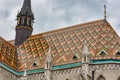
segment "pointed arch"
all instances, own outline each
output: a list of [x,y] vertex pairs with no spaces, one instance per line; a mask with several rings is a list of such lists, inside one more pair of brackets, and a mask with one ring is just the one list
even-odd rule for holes
[[104,76],[100,75],[97,79],[98,80],[106,80]]
[[119,76],[117,80],[120,80],[120,76]]

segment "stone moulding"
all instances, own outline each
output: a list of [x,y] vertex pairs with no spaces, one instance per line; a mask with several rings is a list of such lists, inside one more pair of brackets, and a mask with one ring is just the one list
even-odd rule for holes
[[[68,68],[78,67],[82,65],[82,62],[75,62],[77,63],[72,63],[60,65],[53,66],[52,69],[53,70],[58,70]],[[91,59],[90,64],[95,64],[93,65],[98,64],[112,63],[120,63],[120,60],[115,60],[111,59],[105,60],[101,59],[103,60],[92,60]],[[25,72],[21,71],[20,72],[13,69],[9,67],[2,63],[0,63],[0,67],[1,67],[16,75],[19,76],[24,75],[22,74]],[[27,74],[31,74],[44,72],[44,68],[38,68],[40,69],[29,70],[28,69]]]

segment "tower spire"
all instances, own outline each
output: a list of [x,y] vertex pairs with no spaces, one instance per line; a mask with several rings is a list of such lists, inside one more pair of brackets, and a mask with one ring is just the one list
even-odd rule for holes
[[32,33],[33,29],[32,25],[33,27],[34,18],[34,14],[32,13],[31,4],[31,0],[24,0],[24,2],[20,12],[17,14],[17,22],[16,31],[15,46],[19,46],[19,45],[23,44],[23,43]]
[[34,17],[32,12],[31,5],[31,0],[24,0],[24,2],[21,10],[19,15],[22,15]]
[[106,5],[104,5],[104,18],[106,21]]

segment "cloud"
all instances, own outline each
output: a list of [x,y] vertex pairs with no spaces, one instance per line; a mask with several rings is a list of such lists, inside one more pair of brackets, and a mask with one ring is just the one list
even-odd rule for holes
[[[107,18],[110,23],[120,36],[120,27],[119,29],[120,21],[120,15],[119,17],[120,12],[119,7],[120,7],[119,3],[120,1],[118,0],[81,0],[31,0],[32,2],[32,9],[34,13],[35,17],[34,29],[33,34],[36,34],[51,30],[52,30],[75,24],[82,23],[95,20],[104,18],[104,10],[103,5],[106,4],[107,6]],[[23,2],[23,0],[0,0],[1,4],[0,2],[0,36],[8,40],[16,38],[15,37],[15,32],[16,20],[15,22],[17,12],[21,9]]]

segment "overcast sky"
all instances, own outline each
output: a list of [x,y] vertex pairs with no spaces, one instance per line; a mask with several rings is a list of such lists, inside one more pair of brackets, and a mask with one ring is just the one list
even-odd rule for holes
[[[120,35],[120,0],[31,0],[32,2],[32,9],[34,13],[35,17],[34,29],[33,34],[36,34],[41,33],[47,31],[48,31],[65,27],[72,25],[79,24],[79,23],[83,23],[92,21],[102,19],[104,18],[104,4],[106,4],[107,8],[107,19],[108,21],[119,35]],[[22,6],[23,2],[23,0],[0,0],[0,36],[7,40],[10,40],[15,38],[15,31],[16,21],[15,21],[18,10],[20,10]]]

